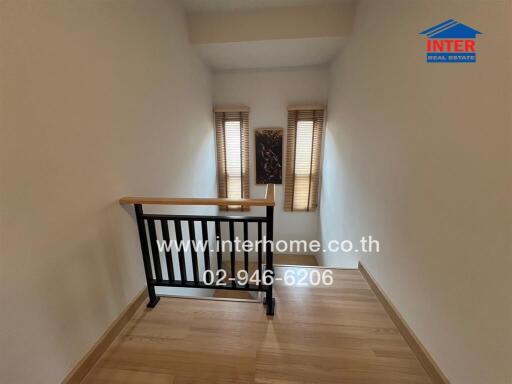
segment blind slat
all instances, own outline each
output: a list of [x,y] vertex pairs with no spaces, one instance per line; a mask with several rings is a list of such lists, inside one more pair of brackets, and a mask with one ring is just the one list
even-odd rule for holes
[[[249,198],[248,132],[248,111],[230,111],[215,111],[216,140],[217,150],[218,195],[222,198],[231,198],[236,199]],[[249,207],[233,206],[224,206],[220,210],[238,210],[242,211],[249,210]]]
[[320,166],[320,155],[323,125],[324,109],[318,109],[303,110],[295,109],[290,109],[288,115],[287,168],[285,186],[285,202],[284,207],[285,211],[307,211],[316,210],[318,203],[318,194]]

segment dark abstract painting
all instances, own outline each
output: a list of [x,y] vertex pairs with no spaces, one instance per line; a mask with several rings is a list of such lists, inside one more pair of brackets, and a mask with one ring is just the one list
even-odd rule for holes
[[270,183],[277,184],[282,184],[282,163],[283,129],[279,128],[263,128],[255,130],[256,168],[256,184],[266,184]]

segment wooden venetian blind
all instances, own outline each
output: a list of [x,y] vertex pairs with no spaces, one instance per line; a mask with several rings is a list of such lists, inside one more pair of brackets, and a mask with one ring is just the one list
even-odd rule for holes
[[285,196],[284,211],[312,211],[316,209],[318,204],[318,197],[321,151],[322,136],[323,132],[324,112],[324,107],[289,107],[288,114],[287,147],[286,160]]
[[[249,176],[248,109],[239,110],[229,109],[215,109],[215,116],[217,157],[218,189],[218,194],[220,198],[227,198],[238,199],[249,198]],[[228,210],[247,211],[250,207],[245,207],[231,205],[219,207],[222,210]]]

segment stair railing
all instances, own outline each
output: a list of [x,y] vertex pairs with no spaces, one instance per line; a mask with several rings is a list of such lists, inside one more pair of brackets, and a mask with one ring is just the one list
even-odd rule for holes
[[[267,315],[274,315],[275,302],[273,295],[274,276],[272,243],[273,239],[273,219],[275,186],[268,183],[265,199],[189,198],[122,197],[119,203],[134,205],[138,229],[149,299],[148,307],[154,308],[160,299],[155,290],[156,287],[175,287],[234,290],[264,292]],[[212,271],[211,279],[207,283],[204,279],[207,273],[201,274],[199,268],[199,255],[193,243],[196,239],[196,222],[200,225],[202,240],[209,239],[208,222],[214,223],[215,239],[222,243],[221,223],[228,223],[230,241],[235,242],[235,223],[243,223],[243,240],[249,240],[249,224],[257,226],[257,239],[260,243],[257,249],[257,281],[252,283],[248,280],[241,283],[238,278],[237,253],[232,242],[230,252],[230,269],[228,282],[219,285],[218,281],[212,281],[219,275]],[[200,206],[241,206],[245,207],[264,206],[266,210],[266,216],[225,216],[149,214],[143,212],[143,205],[177,205]],[[187,262],[184,248],[178,246],[183,240],[183,222],[188,224],[189,247],[192,269],[192,276],[187,275]],[[162,252],[164,257],[160,256],[159,242],[169,243],[171,231],[169,223],[173,223],[174,237],[178,247],[174,250],[165,248]],[[201,250],[205,270],[211,271],[210,248],[207,242],[205,247]],[[217,271],[223,269],[223,249],[217,249],[216,260]],[[243,268],[249,277],[249,252],[243,251]],[[262,243],[265,251],[265,261],[263,264]],[[265,225],[265,240],[262,236],[264,223]],[[162,271],[166,271],[166,280]],[[158,225],[161,231],[156,231]]]

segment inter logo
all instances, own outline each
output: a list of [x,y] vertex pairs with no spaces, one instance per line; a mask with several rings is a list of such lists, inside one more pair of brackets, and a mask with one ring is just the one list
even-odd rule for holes
[[444,22],[425,30],[419,33],[428,37],[426,47],[426,58],[427,63],[472,63],[476,62],[476,35],[483,34],[472,28],[453,19],[450,19]]

